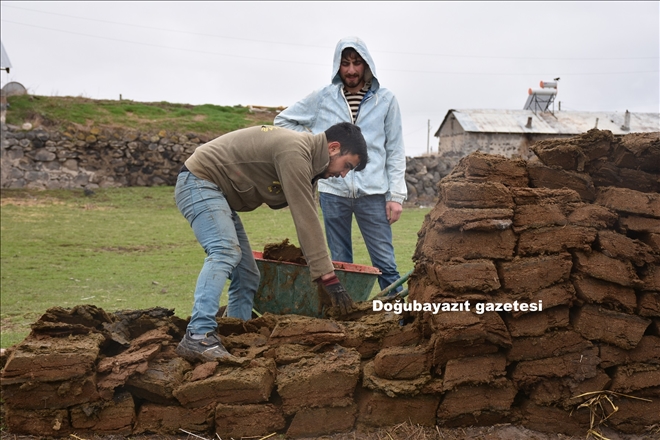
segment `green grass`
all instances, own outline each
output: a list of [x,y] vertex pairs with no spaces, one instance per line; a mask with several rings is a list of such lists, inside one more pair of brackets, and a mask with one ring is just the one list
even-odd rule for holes
[[20,126],[25,122],[31,122],[34,127],[41,125],[60,127],[62,131],[72,124],[88,127],[119,127],[135,129],[142,131],[159,131],[164,129],[173,132],[215,136],[238,129],[261,124],[272,124],[275,112],[252,115],[247,107],[237,106],[232,107],[207,104],[197,106],[164,102],[144,103],[127,100],[95,100],[79,97],[55,97],[32,95],[8,96],[10,107],[6,115],[8,124]]
[[[51,306],[71,307],[82,304],[93,304],[109,312],[124,309],[142,309],[158,306],[175,309],[177,315],[186,319],[192,306],[192,292],[205,255],[195,238],[187,222],[178,211],[173,200],[173,187],[95,189],[96,194],[88,198],[81,190],[36,191],[32,190],[2,190],[0,252],[0,299],[1,311],[0,346],[5,348],[20,342],[30,331],[30,326]],[[288,209],[276,210],[262,207],[254,211],[240,214],[254,250],[263,250],[264,244],[278,242],[286,238],[298,246],[295,229]],[[401,220],[393,225],[395,256],[402,276],[413,267],[411,259],[424,216],[430,209],[411,208],[404,210]],[[353,230],[355,264],[370,264],[363,240],[355,224]]]

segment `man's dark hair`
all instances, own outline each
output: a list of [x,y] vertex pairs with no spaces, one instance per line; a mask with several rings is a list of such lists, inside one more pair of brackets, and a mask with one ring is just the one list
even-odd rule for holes
[[349,59],[353,57],[353,56],[357,57],[358,60],[360,60],[364,61],[361,55],[359,54],[355,48],[351,47],[347,47],[342,51],[341,58],[345,58]]
[[353,170],[360,171],[364,169],[368,161],[367,145],[360,128],[356,125],[346,122],[344,122],[333,125],[325,131],[327,142],[340,142],[340,155],[351,154],[357,154],[359,159],[359,165]]

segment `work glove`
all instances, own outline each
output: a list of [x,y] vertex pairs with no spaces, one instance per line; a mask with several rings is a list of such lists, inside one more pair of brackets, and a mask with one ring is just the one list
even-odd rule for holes
[[[353,308],[353,302],[346,290],[335,275],[324,281],[320,278],[316,279],[318,288],[320,306],[327,305],[330,305],[337,308],[341,315],[345,315]],[[328,304],[328,298],[330,303]]]

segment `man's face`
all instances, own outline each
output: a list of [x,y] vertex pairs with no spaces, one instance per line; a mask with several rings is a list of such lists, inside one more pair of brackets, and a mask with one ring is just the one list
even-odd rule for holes
[[351,91],[356,91],[360,89],[364,86],[364,82],[365,62],[357,53],[349,53],[348,55],[342,57],[339,70],[340,77],[347,88]]
[[328,167],[323,174],[323,178],[338,177],[345,177],[347,173],[359,165],[359,156],[356,154],[349,154],[341,155],[339,147],[333,148],[332,143],[329,147],[330,159]]

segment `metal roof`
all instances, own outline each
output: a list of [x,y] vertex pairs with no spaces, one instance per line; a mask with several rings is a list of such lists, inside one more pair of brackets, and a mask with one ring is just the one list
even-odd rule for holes
[[0,70],[7,70],[8,73],[10,71],[9,70],[12,66],[6,51],[3,44],[0,41]]
[[[623,135],[638,132],[660,132],[660,113],[629,113],[629,130],[623,130],[625,112],[579,112],[569,111],[539,112],[535,113],[530,110],[490,110],[486,109],[456,110],[452,109],[448,112],[439,128],[434,135],[438,138],[442,128],[452,113],[463,129],[468,132],[538,134],[558,134],[575,135],[583,133],[593,128],[597,128],[601,130],[609,130],[615,135]],[[529,118],[531,118],[531,127],[527,126]]]

